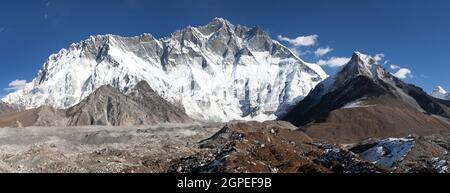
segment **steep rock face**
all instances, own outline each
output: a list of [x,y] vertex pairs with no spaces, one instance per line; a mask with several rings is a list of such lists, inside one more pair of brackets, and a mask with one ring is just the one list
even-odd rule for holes
[[73,107],[68,109],[66,115],[69,119],[68,125],[76,126],[87,125],[141,125],[145,123],[147,116],[140,110],[140,106],[134,101],[111,86],[102,86],[79,104]]
[[421,89],[413,85],[407,84],[392,75],[375,62],[373,58],[360,53],[355,53],[351,61],[336,74],[317,86],[308,96],[291,110],[282,120],[289,121],[303,129],[309,136],[325,139],[336,142],[347,143],[357,142],[362,139],[374,137],[402,137],[414,133],[421,134],[444,133],[450,131],[450,110],[447,104],[430,96]]
[[160,96],[149,86],[147,82],[141,80],[127,95],[130,97],[137,103],[146,110],[147,114],[152,116],[154,120],[159,120],[159,122],[164,122],[179,123],[190,122],[193,120],[188,116],[186,115],[185,110],[182,105],[176,104],[172,104]]
[[61,108],[69,108],[80,102],[103,85],[111,85],[122,92],[127,92],[142,80],[147,81],[156,93],[173,104],[181,105],[191,117],[205,121],[227,121],[235,119],[254,119],[259,120],[274,119],[276,114],[284,113],[284,107],[294,104],[305,97],[313,88],[327,76],[319,66],[304,62],[283,45],[273,40],[258,27],[250,28],[232,24],[224,19],[216,18],[207,25],[199,27],[190,27],[176,32],[165,38],[157,39],[149,34],[133,37],[122,37],[113,35],[93,36],[77,44],[73,44],[67,49],[62,49],[59,53],[51,55],[34,80],[23,89],[9,95],[2,99],[6,103],[23,105],[29,109],[45,105]]
[[19,111],[19,108],[17,108],[13,106],[6,103],[0,101],[0,114],[8,113],[12,112],[16,112]]
[[117,126],[150,125],[161,123],[185,123],[193,121],[184,113],[184,110],[176,107],[156,94],[145,81],[141,81],[135,88],[131,89],[130,94],[126,95],[120,92],[111,86],[102,86],[79,104],[68,109],[65,116],[69,119],[68,125],[72,126],[89,125],[108,125]]

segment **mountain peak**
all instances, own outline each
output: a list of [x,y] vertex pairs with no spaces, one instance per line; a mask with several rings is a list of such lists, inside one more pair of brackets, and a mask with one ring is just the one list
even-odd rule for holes
[[[65,115],[68,121],[65,125],[73,126],[96,125],[126,126],[135,125],[152,125],[162,123],[184,123],[191,122],[191,119],[181,110],[156,94],[145,95],[148,94],[139,92],[134,95],[127,95],[108,85],[102,86],[85,99],[78,104],[66,110]],[[149,85],[145,82],[140,82],[140,85]],[[139,94],[143,97],[135,97]]]
[[154,92],[154,91],[151,87],[147,82],[148,81],[143,80],[139,82],[138,82],[134,88],[133,90],[141,91]]
[[448,92],[441,86],[439,86],[435,88],[433,92],[437,92],[440,93],[445,94]]
[[351,59],[336,75],[336,77],[337,81],[341,82],[345,82],[345,81],[353,78],[359,76],[364,76],[368,77],[372,79],[380,79],[386,76],[386,71],[378,64],[374,58],[368,55],[360,53],[361,52],[354,52]]
[[393,135],[430,132],[430,128],[449,131],[450,127],[433,116],[441,116],[444,120],[450,117],[450,111],[448,105],[430,97],[419,88],[413,85],[404,82],[390,73],[377,63],[375,58],[355,51],[350,62],[341,69],[333,78],[325,80],[304,99],[297,104],[290,112],[283,116],[281,120],[289,121],[295,125],[300,127],[309,134],[322,137],[332,133],[328,139],[332,140],[341,137],[345,140],[352,139],[365,139],[373,137],[385,137],[381,135]]
[[[151,96],[158,95],[171,103],[184,108],[189,116],[202,121],[257,120],[273,119],[276,111],[297,102],[311,91],[326,75],[320,67],[305,63],[286,47],[274,41],[259,28],[251,28],[233,24],[222,18],[214,18],[210,23],[203,26],[185,28],[157,40],[150,34],[132,37],[124,37],[113,35],[93,36],[51,57],[44,65],[28,88],[8,95],[2,100],[11,104],[20,104],[30,109],[45,105],[64,109],[72,107],[91,94],[102,85],[110,85],[122,93],[127,93],[142,80],[147,81],[148,85],[138,84],[143,87],[131,91],[141,91],[153,89],[155,93],[145,92]],[[110,89],[102,88],[106,93]],[[275,65],[277,72],[273,72]],[[257,73],[254,69],[261,69]]]
[[205,26],[211,28],[217,29],[216,30],[221,28],[223,27],[230,26],[234,26],[229,21],[223,18],[215,17],[217,18],[215,18]]
[[110,93],[120,93],[120,91],[112,86],[108,84],[107,85],[103,85],[98,88],[98,89],[93,92],[94,93],[93,96],[100,95],[104,95]]
[[222,26],[231,26],[231,27],[235,25],[228,20],[223,18],[217,17],[215,17],[208,25],[214,24]]
[[355,51],[352,56],[351,62],[352,61],[357,61],[360,65],[361,66],[367,66],[377,65],[377,62],[372,56],[361,53],[362,52]]
[[449,93],[441,86],[439,86],[435,88],[430,95],[434,97],[439,99],[450,100],[450,93]]
[[212,22],[225,23],[231,23],[229,21],[223,18],[219,17],[215,17],[212,21]]

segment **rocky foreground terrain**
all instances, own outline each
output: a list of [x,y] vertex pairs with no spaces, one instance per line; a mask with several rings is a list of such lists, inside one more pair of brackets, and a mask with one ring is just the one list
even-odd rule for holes
[[411,136],[403,138],[381,139],[370,139],[357,144],[334,145],[323,141],[311,138],[288,122],[234,122],[226,124],[167,124],[151,127],[94,127],[40,128],[36,127],[24,128],[0,128],[0,172],[62,172],[127,173],[140,172],[150,173],[173,172],[180,173],[231,172],[308,173],[374,173],[397,172],[448,172],[450,135],[438,135],[425,137]]
[[23,172],[28,173],[45,172],[58,173],[87,172],[91,173],[144,172],[166,172],[172,160],[193,155],[200,151],[198,142],[214,134],[222,126],[218,125],[191,125],[168,124],[152,127],[135,127],[131,128],[119,127],[100,127],[40,128],[36,127],[24,128],[0,128],[0,172]]

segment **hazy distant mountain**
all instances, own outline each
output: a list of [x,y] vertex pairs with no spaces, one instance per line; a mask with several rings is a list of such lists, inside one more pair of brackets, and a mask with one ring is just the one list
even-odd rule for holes
[[2,99],[4,102],[23,105],[29,109],[46,105],[58,108],[69,108],[79,103],[100,87],[106,85],[111,85],[122,92],[127,92],[142,80],[147,81],[156,93],[173,104],[183,107],[188,115],[197,119],[209,121],[227,121],[235,119],[250,119],[263,120],[275,118],[275,111],[283,111],[284,107],[294,104],[305,97],[316,85],[328,76],[318,65],[306,63],[296,56],[287,48],[271,38],[258,27],[250,28],[233,24],[221,18],[216,18],[207,25],[199,27],[188,27],[158,40],[148,33],[137,37],[123,37],[112,35],[93,36],[88,39],[72,45],[67,49],[62,49],[59,53],[51,55],[34,80],[23,89],[10,94]]
[[446,100],[450,100],[450,93],[447,92],[443,87],[439,86],[438,87],[434,89],[432,93],[430,95],[436,98]]

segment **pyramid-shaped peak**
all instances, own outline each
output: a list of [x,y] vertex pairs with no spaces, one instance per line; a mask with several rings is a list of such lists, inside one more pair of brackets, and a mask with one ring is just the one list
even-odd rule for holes
[[380,79],[386,76],[389,76],[387,72],[382,66],[378,64],[376,59],[373,57],[369,55],[361,53],[362,52],[357,52],[354,52],[350,61],[337,73],[336,77],[339,77],[340,81],[349,80],[360,75],[368,77],[372,79]]
[[221,23],[225,24],[230,23],[229,21],[223,18],[219,17],[215,17],[212,21],[212,23]]
[[435,88],[433,92],[437,92],[440,93],[445,94],[448,92],[441,86],[439,86]]
[[357,61],[366,65],[372,65],[377,64],[377,60],[373,57],[369,55],[361,53],[362,52],[356,51],[355,51],[352,56],[351,62],[352,61]]
[[212,20],[212,21],[208,23],[206,27],[215,28],[215,29],[219,29],[223,27],[229,26],[231,26],[229,27],[234,26],[231,22],[223,18],[222,18],[217,17]]
[[98,88],[98,89],[93,92],[95,93],[105,93],[116,92],[120,92],[117,89],[112,86],[108,84],[107,85],[103,85]]
[[148,83],[148,82],[144,80],[139,82],[138,82],[134,88],[133,90],[143,91],[154,92],[154,91]]

